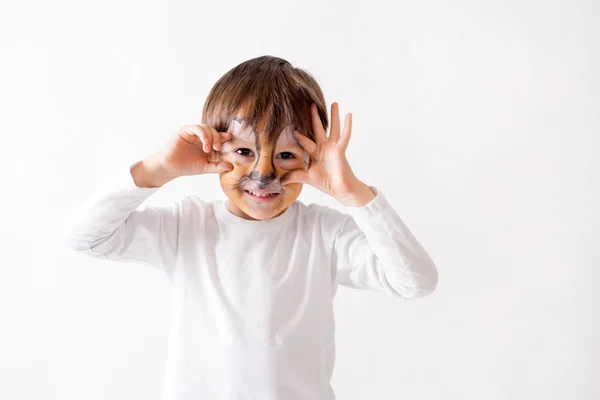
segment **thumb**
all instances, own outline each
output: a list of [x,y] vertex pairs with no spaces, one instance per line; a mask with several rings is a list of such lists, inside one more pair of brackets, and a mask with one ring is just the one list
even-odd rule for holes
[[303,170],[294,170],[284,177],[281,182],[283,186],[284,185],[285,185],[293,183],[299,183],[310,184],[310,180],[307,172]]
[[233,170],[233,166],[231,163],[223,161],[219,161],[221,162],[209,162],[205,167],[203,173],[221,173],[228,172],[232,170]]

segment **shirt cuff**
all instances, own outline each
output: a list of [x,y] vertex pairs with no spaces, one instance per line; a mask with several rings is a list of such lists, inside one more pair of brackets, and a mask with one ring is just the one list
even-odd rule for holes
[[156,192],[161,187],[151,187],[153,188],[140,187],[136,185],[130,170],[142,161],[140,160],[130,165],[128,169],[118,176],[115,183],[116,188],[120,193],[136,198],[145,198]]
[[348,213],[353,216],[368,216],[380,213],[387,205],[387,200],[381,190],[375,186],[368,186],[373,192],[376,196],[368,203],[360,207],[350,206],[346,206],[345,208]]

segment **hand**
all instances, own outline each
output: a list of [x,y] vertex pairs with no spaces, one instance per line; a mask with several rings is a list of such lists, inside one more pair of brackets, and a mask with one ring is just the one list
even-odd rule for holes
[[310,108],[313,131],[315,135],[315,142],[298,132],[295,135],[299,143],[310,155],[311,161],[308,171],[296,170],[290,173],[282,183],[286,184],[299,182],[309,184],[321,191],[332,196],[346,206],[363,206],[376,196],[371,189],[354,175],[345,154],[352,133],[352,114],[346,114],[343,132],[340,137],[340,122],[338,104],[334,102],[331,106],[331,129],[328,137],[319,117],[316,105],[312,104]]
[[222,147],[222,143],[232,138],[231,134],[227,132],[218,132],[213,128],[206,125],[189,125],[181,127],[163,149],[159,152],[160,156],[157,161],[169,172],[176,176],[204,174],[225,172],[231,170],[233,166],[227,162],[211,162],[210,155],[212,150],[220,151]]
[[234,165],[224,161],[213,161],[213,150],[220,151],[223,143],[232,138],[231,134],[227,132],[218,132],[213,128],[206,125],[187,125],[179,129],[170,139],[164,148],[145,159],[131,170],[132,175],[136,184],[141,187],[156,187],[161,186],[167,182],[180,176],[213,173],[220,173],[230,171]]

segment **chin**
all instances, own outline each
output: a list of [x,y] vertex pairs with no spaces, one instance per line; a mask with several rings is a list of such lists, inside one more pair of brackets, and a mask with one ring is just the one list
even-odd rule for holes
[[290,201],[288,193],[284,192],[279,194],[271,199],[257,199],[250,194],[240,190],[239,197],[240,201],[235,204],[245,213],[252,218],[258,220],[265,220],[273,218],[284,212],[294,200],[293,197]]

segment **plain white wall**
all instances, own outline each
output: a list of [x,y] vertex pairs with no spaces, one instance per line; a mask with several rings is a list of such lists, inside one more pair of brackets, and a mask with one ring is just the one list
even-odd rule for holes
[[[338,100],[342,112],[354,113],[354,131],[349,150],[350,163],[361,180],[381,187],[440,268],[440,284],[433,296],[408,303],[381,294],[340,288],[335,303],[337,319],[337,357],[333,384],[339,399],[564,399],[591,400],[600,398],[599,293],[599,176],[600,122],[599,2],[590,1],[295,1],[83,2],[3,0],[0,4],[0,173],[2,178],[0,240],[0,400],[45,399],[159,399],[166,357],[170,289],[159,272],[144,266],[90,260],[71,251],[60,234],[65,220],[93,193],[134,162],[161,147],[180,125],[198,123],[204,99],[214,82],[233,65],[262,54],[276,55],[312,72],[322,86],[328,103]],[[158,192],[149,203],[168,203],[189,192],[208,199],[223,198],[215,175],[177,179]],[[306,186],[300,200],[337,206],[334,201]]]

